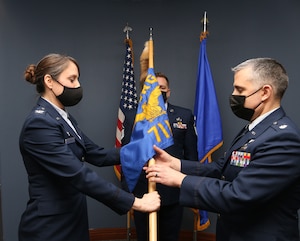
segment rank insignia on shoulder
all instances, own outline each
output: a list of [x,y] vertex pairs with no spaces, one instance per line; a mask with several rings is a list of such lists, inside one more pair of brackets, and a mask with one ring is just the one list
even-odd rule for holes
[[284,124],[282,125],[281,126],[280,124],[279,129],[284,129],[288,127],[288,125]]
[[36,109],[35,112],[37,114],[44,114],[45,112],[45,110],[41,109]]
[[231,155],[230,164],[231,165],[239,167],[245,167],[249,165],[251,158],[251,153],[238,151],[233,151]]

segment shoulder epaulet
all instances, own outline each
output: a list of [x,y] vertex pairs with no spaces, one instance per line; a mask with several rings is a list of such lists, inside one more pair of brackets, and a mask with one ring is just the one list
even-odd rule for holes
[[288,124],[282,121],[281,122],[277,121],[276,121],[274,122],[273,123],[273,127],[276,129],[282,130],[287,128],[288,126]]
[[35,115],[36,114],[45,114],[45,108],[40,106],[38,107],[34,110]]

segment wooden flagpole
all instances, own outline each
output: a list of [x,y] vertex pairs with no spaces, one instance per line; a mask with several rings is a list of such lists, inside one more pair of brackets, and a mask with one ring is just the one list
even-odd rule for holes
[[[149,241],[157,241],[157,212],[152,212],[150,213],[149,214]],[[148,191],[149,193],[155,191],[156,189],[156,184],[157,183],[148,181]],[[152,158],[151,158],[148,163],[148,166],[154,165],[155,164],[155,160]]]
[[[150,213],[149,214],[149,241],[157,241],[157,212],[152,212]],[[151,27],[150,30],[150,37],[148,45],[149,51],[149,68],[153,68],[154,67],[153,54],[153,41],[152,34],[153,29]],[[156,183],[154,182],[149,182],[148,180],[148,191],[149,193],[155,191],[156,189]],[[154,165],[155,163],[155,162],[154,158],[151,158],[148,163],[148,166]]]

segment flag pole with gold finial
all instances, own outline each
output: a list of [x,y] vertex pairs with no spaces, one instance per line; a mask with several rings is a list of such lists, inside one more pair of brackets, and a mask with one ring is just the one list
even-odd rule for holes
[[[208,219],[208,222],[202,225],[201,226],[200,219],[199,210],[197,209],[192,209],[194,213],[194,222],[193,237],[193,241],[197,241],[197,237],[198,231],[202,231],[206,229],[210,225],[210,221]],[[200,35],[200,42],[207,37],[209,33],[207,30],[207,26],[209,22],[207,17],[207,13],[205,10],[203,19],[201,21],[203,24],[203,30]]]
[[[157,212],[152,212],[150,213],[149,214],[149,241],[157,241]],[[153,28],[151,28],[149,30],[150,32],[150,36],[148,44],[149,52],[149,68],[154,68],[153,53]],[[149,193],[155,191],[156,189],[156,184],[157,183],[148,181],[148,191]],[[154,165],[155,163],[155,162],[154,158],[151,158],[148,162],[148,166]]]

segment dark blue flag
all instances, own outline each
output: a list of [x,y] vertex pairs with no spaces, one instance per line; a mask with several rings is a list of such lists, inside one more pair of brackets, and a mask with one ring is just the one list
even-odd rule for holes
[[[211,161],[211,154],[220,147],[221,147],[223,143],[221,119],[216,95],[215,90],[214,84],[208,60],[206,50],[206,42],[207,40],[204,32],[205,37],[200,44],[200,50],[198,62],[198,69],[197,82],[195,102],[194,108],[195,122],[198,140],[197,143],[198,156],[200,161],[206,163]],[[208,215],[206,211],[200,211],[200,218],[198,220],[197,230],[202,230],[209,226],[209,222]]]

